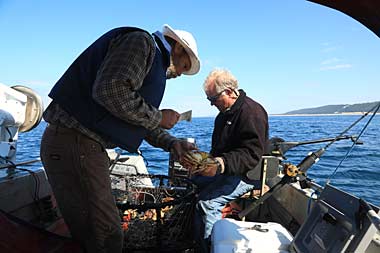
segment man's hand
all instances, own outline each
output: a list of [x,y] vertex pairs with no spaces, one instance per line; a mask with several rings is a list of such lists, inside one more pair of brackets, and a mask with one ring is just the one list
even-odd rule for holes
[[205,176],[212,177],[216,175],[217,171],[218,164],[216,163],[212,163],[214,164],[208,164],[204,166],[204,168],[197,173],[196,172],[192,172],[193,175],[193,173],[195,174]]
[[175,161],[176,160],[180,160],[185,153],[192,150],[197,150],[197,148],[194,143],[191,143],[184,140],[175,140],[170,148],[173,153]]
[[166,129],[170,129],[178,122],[180,115],[179,113],[171,109],[165,109],[161,110],[162,115],[162,119],[159,126],[162,128]]
[[[212,162],[208,162],[202,166],[202,168],[197,172],[196,170],[192,172],[195,174],[199,174],[199,175],[212,177],[219,173],[224,173],[224,170],[225,166],[224,161],[222,157],[214,157],[213,159],[212,157]],[[208,160],[207,158],[206,162]]]
[[213,158],[209,157],[201,161],[202,162],[193,161],[193,159],[186,157],[181,157],[180,164],[186,168],[187,169],[188,169],[191,175],[199,175],[212,177],[216,175],[218,173],[223,173],[224,171],[224,161],[222,157],[215,157]]

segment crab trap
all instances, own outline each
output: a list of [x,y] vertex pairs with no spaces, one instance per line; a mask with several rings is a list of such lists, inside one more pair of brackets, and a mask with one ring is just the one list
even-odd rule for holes
[[124,249],[128,252],[132,251],[175,252],[192,248],[194,244],[193,239],[192,225],[194,211],[195,187],[189,179],[181,177],[170,177],[163,175],[136,174],[132,175],[111,175],[114,196],[122,217],[122,225],[124,233]]

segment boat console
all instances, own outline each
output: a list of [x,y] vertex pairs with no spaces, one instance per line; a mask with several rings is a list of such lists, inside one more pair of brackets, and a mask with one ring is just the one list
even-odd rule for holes
[[[358,198],[334,187],[327,184],[319,197],[307,219],[301,227],[295,237],[292,243],[295,252],[365,252],[377,230],[366,215],[366,211],[362,206]],[[376,207],[372,207],[378,213],[379,209]]]
[[[249,252],[244,250],[250,249],[253,252],[290,252],[294,253],[321,252],[376,252],[369,249],[377,230],[367,216],[366,211],[362,206],[359,199],[330,185],[326,185],[307,218],[293,238],[292,234],[284,227],[280,223],[270,222],[262,223],[237,221],[229,219],[224,219],[215,223],[211,238],[212,240],[212,253],[225,252]],[[379,207],[371,206],[376,213],[379,213]]]

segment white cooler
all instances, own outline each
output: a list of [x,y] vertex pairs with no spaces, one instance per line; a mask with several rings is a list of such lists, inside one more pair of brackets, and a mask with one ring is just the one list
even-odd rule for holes
[[[292,235],[281,225],[277,223],[271,223],[245,222],[227,218],[218,221],[214,224],[211,239],[211,253],[249,253],[247,252],[254,253],[258,252],[267,253],[281,252],[282,253],[289,252],[289,247],[293,239]],[[252,229],[255,225],[259,225],[261,229],[268,229],[268,232],[263,232],[256,229]]]

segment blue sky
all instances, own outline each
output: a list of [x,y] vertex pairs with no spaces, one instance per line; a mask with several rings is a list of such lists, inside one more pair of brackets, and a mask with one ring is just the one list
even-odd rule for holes
[[379,62],[380,56],[380,39],[356,21],[341,13],[322,6],[301,0],[231,1],[196,0],[190,1],[149,1],[145,0],[115,1],[77,1],[71,0],[59,1],[37,0],[32,1],[10,0],[0,0],[0,83],[8,85],[21,84],[32,88],[42,96],[46,106],[49,101],[47,95],[50,89],[76,57],[89,45],[102,34],[115,27],[124,26],[137,26],[152,32],[159,30],[166,23],[177,29],[191,31],[198,42],[198,49],[202,64],[200,72],[195,76],[185,76],[169,81],[161,108],[171,108],[181,112],[192,109],[194,116],[214,116],[219,111],[208,104],[202,89],[203,82],[209,72],[216,67],[229,69],[239,80],[239,85],[254,99],[261,103],[269,113],[282,113],[292,110],[332,104],[347,104],[378,101],[380,92]]

